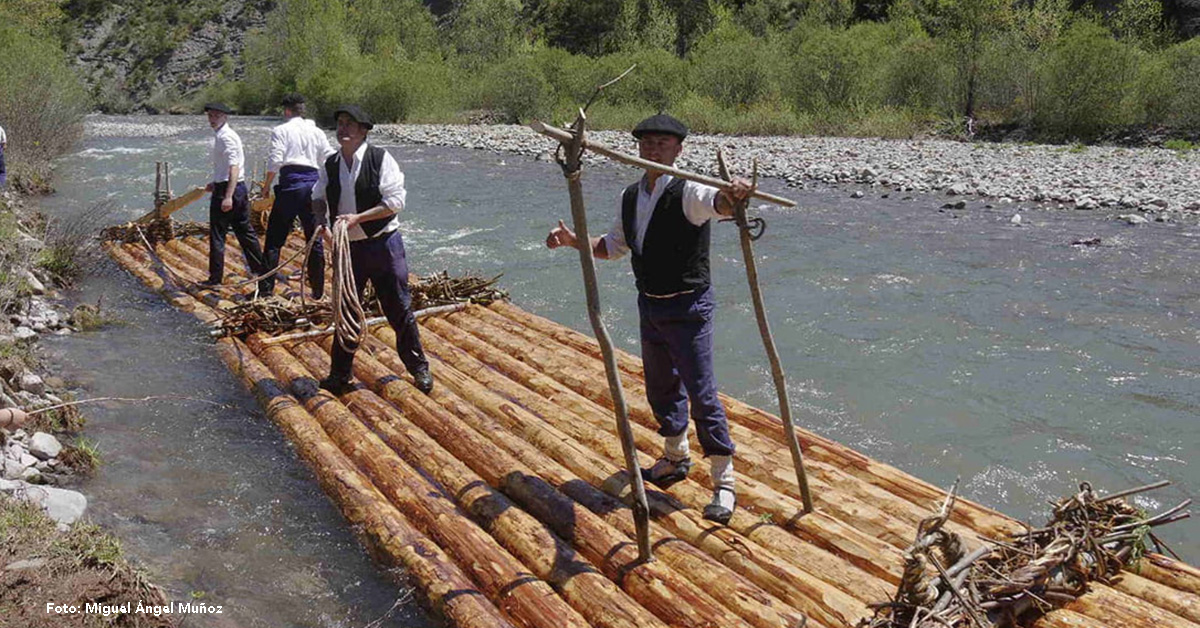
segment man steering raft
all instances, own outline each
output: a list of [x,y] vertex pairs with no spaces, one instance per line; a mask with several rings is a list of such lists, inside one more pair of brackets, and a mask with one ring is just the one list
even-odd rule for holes
[[[360,300],[367,280],[371,282],[386,318],[396,333],[398,354],[420,390],[427,393],[433,389],[433,380],[421,345],[415,317],[412,312],[405,250],[396,213],[405,207],[404,176],[394,158],[383,149],[366,143],[367,133],[374,127],[371,118],[358,106],[348,105],[335,110],[338,143],[341,149],[325,160],[312,194],[314,215],[323,216],[328,211],[329,223],[342,222],[347,228],[353,276]],[[339,395],[349,390],[356,345],[345,349],[335,340],[332,351],[332,363],[329,375],[320,383],[321,387]]]
[[[748,198],[753,188],[744,179],[734,179],[730,192],[647,170],[641,179],[623,191],[619,212],[607,234],[589,242],[595,258],[616,259],[630,252],[639,295],[640,330],[647,399],[660,425],[659,434],[664,437],[664,454],[648,469],[641,470],[644,479],[664,489],[685,478],[691,467],[688,442],[689,408],[705,456],[709,458],[714,490],[712,502],[703,510],[705,519],[727,524],[736,506],[732,458],[735,448],[729,436],[728,420],[718,397],[713,358],[713,325],[715,302],[711,285],[709,259],[711,219],[733,215],[736,204]],[[642,121],[633,129],[641,158],[670,166],[678,159],[688,128],[670,115],[660,114]],[[549,248],[580,246],[575,234],[560,220],[545,241]]]
[[[207,103],[203,109],[215,134],[211,150],[213,169],[211,182],[205,188],[211,193],[209,219],[210,229],[209,278],[200,285],[211,286],[219,285],[223,282],[226,235],[232,229],[242,249],[247,268],[256,276],[261,276],[265,271],[260,245],[250,220],[248,194],[244,180],[244,150],[240,137],[227,123],[231,108],[221,103]],[[260,281],[260,289],[264,287]]]
[[[276,173],[280,176],[269,217],[265,241],[265,262],[269,270],[278,266],[280,253],[298,216],[306,239],[311,240],[318,225],[318,217],[311,210],[311,194],[319,176],[319,169],[327,158],[335,152],[324,132],[312,121],[304,118],[305,100],[301,95],[292,93],[284,97],[282,103],[285,122],[272,129],[268,157],[268,169],[262,192],[267,196]],[[319,238],[312,246],[307,263],[307,275],[314,298],[321,299],[324,287],[324,257],[322,243]],[[261,296],[271,296],[276,280],[273,275],[263,281]]]

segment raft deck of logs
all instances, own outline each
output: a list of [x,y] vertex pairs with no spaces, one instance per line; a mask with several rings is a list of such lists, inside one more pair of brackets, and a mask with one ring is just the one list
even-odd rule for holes
[[[710,479],[704,469],[665,492],[647,486],[655,561],[639,563],[625,473],[602,361],[594,339],[506,303],[498,302],[420,319],[422,338],[437,385],[429,397],[418,392],[395,352],[393,331],[385,325],[371,329],[354,365],[358,389],[336,398],[316,386],[329,367],[330,336],[269,344],[267,333],[217,339],[217,352],[250,389],[375,555],[388,565],[402,566],[430,607],[455,627],[771,628],[852,626],[873,614],[868,604],[890,599],[903,573],[903,554],[921,520],[938,511],[945,491],[811,432],[800,431],[816,510],[804,516],[780,419],[727,396],[723,398],[738,451],[739,508],[727,527],[708,522],[699,514],[710,498]],[[1200,628],[1200,570],[1165,556],[1150,553],[1112,584],[1093,584],[1089,593],[1033,622],[1039,628]],[[212,324],[231,296],[194,285],[207,276],[207,239],[189,236],[150,244],[109,242],[104,246],[118,263],[174,305]],[[618,357],[641,463],[649,466],[662,446],[645,397],[640,359],[623,353]],[[960,501],[947,524],[974,547],[1027,529],[1021,523],[978,504]],[[246,278],[239,248],[231,237],[227,253],[228,284]],[[282,257],[302,249],[303,241],[294,233]],[[281,282],[285,297],[298,286],[294,278]],[[299,260],[285,271],[299,277]]]

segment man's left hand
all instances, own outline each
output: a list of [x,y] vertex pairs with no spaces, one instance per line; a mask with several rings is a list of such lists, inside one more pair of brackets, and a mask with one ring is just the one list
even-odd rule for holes
[[361,224],[361,218],[360,214],[345,214],[337,216],[337,221],[346,223],[346,228],[349,229]]
[[223,198],[221,205],[221,211],[226,213],[232,211],[233,207],[233,200],[230,198]]

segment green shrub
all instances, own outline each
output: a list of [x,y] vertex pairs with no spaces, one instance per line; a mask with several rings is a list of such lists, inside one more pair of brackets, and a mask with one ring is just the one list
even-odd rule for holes
[[1171,87],[1169,94],[1169,107],[1161,114],[1165,120],[1176,126],[1190,128],[1200,128],[1200,38],[1195,38],[1165,50],[1161,55]]
[[544,118],[550,114],[555,104],[555,97],[552,87],[533,56],[529,55],[519,55],[489,68],[483,76],[480,103],[483,107],[503,112],[511,122],[516,123],[539,117]]
[[692,89],[711,98],[724,107],[748,106],[759,101],[775,97],[778,92],[769,60],[777,57],[766,39],[756,38],[743,28],[726,19],[722,19],[714,29],[700,39],[690,51]]
[[823,26],[796,29],[790,36],[793,52],[790,56],[790,67],[785,69],[785,91],[800,111],[819,112],[832,108],[857,108],[874,106],[882,101],[885,61],[893,56],[889,49],[889,40],[894,33],[885,25],[864,23],[845,29]]
[[1067,137],[1093,137],[1106,129],[1132,122],[1129,105],[1126,100],[1134,85],[1137,59],[1135,49],[1114,39],[1106,29],[1093,22],[1081,21],[1071,26],[1042,62],[1039,73],[1044,91],[1036,105],[1035,119],[1042,131]]

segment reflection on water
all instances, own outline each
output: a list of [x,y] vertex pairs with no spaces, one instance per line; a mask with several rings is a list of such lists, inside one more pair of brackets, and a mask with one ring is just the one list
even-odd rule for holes
[[[1108,491],[1168,478],[1174,486],[1137,499],[1145,507],[1168,506],[1200,492],[1200,472],[1189,461],[1200,445],[1197,304],[1200,293],[1200,242],[1193,227],[1156,223],[1134,228],[1092,212],[1023,211],[1023,226],[1010,224],[1014,205],[991,209],[974,200],[964,210],[938,211],[943,199],[867,189],[867,198],[852,201],[846,189],[788,190],[769,180],[767,190],[797,198],[804,209],[757,208],[771,226],[756,246],[763,289],[800,423],[944,487],[961,476],[968,496],[1021,518],[1045,516],[1045,499],[1071,492],[1084,478]],[[352,623],[386,611],[394,590],[365,558],[310,477],[213,354],[210,342],[190,316],[174,312],[110,265],[109,272],[86,283],[79,298],[103,301],[131,322],[124,327],[51,341],[57,355],[94,395],[181,393],[233,406],[223,410],[201,403],[96,410],[92,428],[110,462],[90,489],[97,512],[180,591],[199,589],[238,605],[248,622],[281,616],[306,625]],[[526,158],[444,148],[393,146],[406,174],[410,202],[402,217],[413,271],[498,274],[519,306],[589,332],[576,257],[540,245],[552,223],[570,213],[558,168]],[[141,215],[150,204],[155,161],[171,161],[175,192],[204,183],[208,132],[198,117],[166,119],[166,124],[193,128],[167,137],[91,137],[59,165],[58,195],[43,203],[49,214],[66,215],[109,197],[124,208],[114,222]],[[714,273],[718,299],[718,370],[723,390],[772,411],[776,400],[749,301],[737,238],[730,226],[714,228]],[[615,340],[630,351],[638,351],[635,300],[627,261],[599,264],[606,321]],[[629,169],[600,165],[586,171],[584,185],[594,231],[609,226],[621,187],[635,176]],[[262,163],[270,119],[234,119],[251,163]],[[1162,537],[1186,558],[1200,559],[1195,523],[1184,521],[1162,530]],[[204,219],[207,206],[199,201],[182,218]],[[131,129],[163,120],[116,118]],[[1097,237],[1102,246],[1070,246],[1070,242]]]

